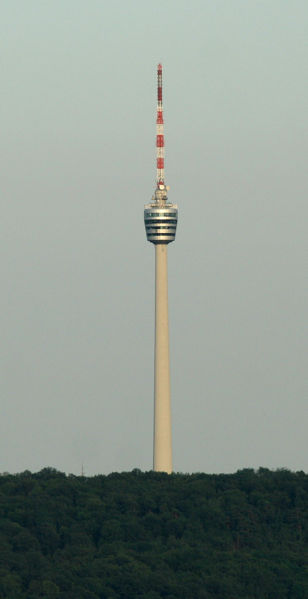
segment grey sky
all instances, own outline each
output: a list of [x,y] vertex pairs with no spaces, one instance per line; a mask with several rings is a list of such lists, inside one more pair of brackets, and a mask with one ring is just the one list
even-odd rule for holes
[[174,468],[178,471],[230,472],[239,468],[265,466],[307,470],[307,301],[308,297],[307,188],[308,126],[307,41],[308,7],[306,0],[225,0],[159,1],[3,0],[0,10],[2,93],[2,120],[0,144],[2,175],[1,216],[1,380],[0,471],[37,470],[47,465],[79,475],[83,463],[87,474],[135,468],[150,469],[152,461],[154,295],[154,248],[146,241],[143,223],[143,207],[154,191],[155,155],[156,64],[163,61],[166,134],[166,175],[171,201],[180,205],[177,241],[169,247],[169,297],[170,303]]

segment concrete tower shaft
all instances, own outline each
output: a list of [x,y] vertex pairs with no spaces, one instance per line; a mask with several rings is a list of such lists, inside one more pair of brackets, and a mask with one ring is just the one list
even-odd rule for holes
[[167,244],[157,244],[155,247],[155,362],[154,369],[155,373],[154,378],[154,436],[153,459],[153,467],[154,471],[163,471],[168,473],[172,473],[172,447],[171,414],[170,375],[169,350],[168,304]]
[[154,368],[155,372],[154,381],[154,448],[153,467],[155,471],[172,472],[172,446],[171,423],[170,378],[169,349],[168,302],[167,245],[175,239],[178,216],[177,205],[168,202],[167,193],[168,189],[165,184],[164,161],[164,139],[162,95],[162,66],[160,63],[157,70],[158,82],[157,98],[156,143],[157,152],[156,159],[157,174],[156,181],[156,188],[151,202],[144,207],[144,219],[147,239],[155,245],[155,361]]

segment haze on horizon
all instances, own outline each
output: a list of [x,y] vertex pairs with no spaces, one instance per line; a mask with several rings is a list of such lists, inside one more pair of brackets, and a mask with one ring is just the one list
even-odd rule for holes
[[1,204],[1,381],[0,472],[35,471],[47,466],[79,475],[84,464],[85,474],[152,468],[154,292],[154,249],[146,240],[143,222],[143,207],[152,197],[155,179],[156,64],[163,62],[166,151],[166,182],[170,187],[169,200],[179,205],[178,237],[169,249],[169,299],[174,471],[232,472],[245,467],[287,468],[307,471],[307,302],[308,298],[307,183],[308,126],[307,40],[308,4],[303,1],[221,0],[104,2],[73,0],[47,2],[7,0],[0,5],[2,52],[2,133],[0,143],[3,186]]

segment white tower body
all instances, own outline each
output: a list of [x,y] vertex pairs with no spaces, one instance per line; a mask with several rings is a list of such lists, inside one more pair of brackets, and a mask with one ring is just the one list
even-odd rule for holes
[[157,244],[155,247],[155,371],[154,394],[154,437],[153,460],[153,467],[155,471],[164,471],[168,473],[172,473],[172,444],[171,421],[170,375],[169,348],[168,305],[168,284],[167,261],[167,244]]
[[164,140],[162,102],[162,67],[158,64],[158,96],[157,119],[157,135],[156,139],[157,151],[157,187],[151,203],[145,206],[144,216],[147,239],[155,245],[155,359],[154,368],[155,372],[154,379],[154,436],[153,467],[154,471],[162,471],[170,474],[172,470],[172,443],[171,420],[170,380],[168,309],[168,288],[167,245],[175,239],[178,214],[177,206],[168,202],[167,195],[167,188],[164,182]]

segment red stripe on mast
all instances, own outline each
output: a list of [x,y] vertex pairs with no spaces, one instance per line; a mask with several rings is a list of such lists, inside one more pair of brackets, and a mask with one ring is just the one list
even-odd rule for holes
[[164,184],[164,121],[163,117],[162,94],[162,66],[159,62],[157,69],[157,108],[156,131],[156,146],[157,150],[156,152],[157,174],[157,187]]

